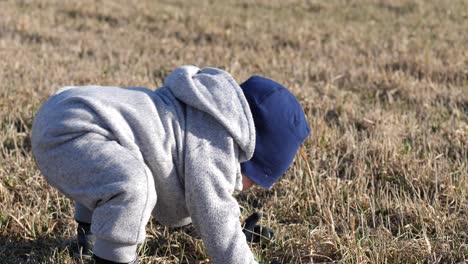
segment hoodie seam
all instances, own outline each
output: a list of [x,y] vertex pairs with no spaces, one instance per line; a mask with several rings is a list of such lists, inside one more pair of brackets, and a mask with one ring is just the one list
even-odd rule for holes
[[[148,178],[149,176],[146,169],[147,166],[145,161],[138,158],[138,156],[133,153],[129,149],[129,154],[138,161],[142,166],[143,164],[143,172],[145,175],[145,182],[147,193],[146,197],[145,198],[145,204],[140,214],[140,216],[141,214],[139,223],[141,227],[141,225],[143,221],[144,215],[145,210],[147,210],[148,203],[150,190],[151,187],[148,184]],[[135,241],[136,243],[138,241],[140,237],[140,233],[138,231],[138,235],[137,233]]]
[[[239,93],[239,89],[235,89],[235,91],[238,96],[242,98],[242,96],[243,96],[245,100],[240,100],[242,105],[242,110],[246,119],[249,119],[248,117],[249,115],[246,110],[246,107],[249,107],[246,99],[244,93],[243,95],[242,89]],[[254,131],[255,133],[255,127],[252,128],[252,126],[253,120],[252,114],[249,108],[250,114],[250,118],[251,120],[247,120],[247,124],[249,128],[249,143],[251,143],[253,139],[254,141],[255,139],[255,134],[253,137],[251,132]],[[230,75],[224,72],[223,73],[223,74],[231,85],[234,85],[234,87],[239,86],[233,79]],[[255,145],[250,155],[252,157],[254,151]],[[252,122],[248,122],[251,121],[252,121]]]

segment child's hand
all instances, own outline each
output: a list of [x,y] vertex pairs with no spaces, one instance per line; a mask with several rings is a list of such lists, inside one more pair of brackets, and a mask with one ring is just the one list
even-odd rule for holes
[[260,225],[256,225],[256,223],[260,220],[261,216],[262,215],[257,212],[255,212],[247,218],[244,223],[244,226],[243,231],[245,235],[248,242],[254,243],[265,242],[265,240],[271,240],[274,234],[272,230],[267,227],[261,227]]

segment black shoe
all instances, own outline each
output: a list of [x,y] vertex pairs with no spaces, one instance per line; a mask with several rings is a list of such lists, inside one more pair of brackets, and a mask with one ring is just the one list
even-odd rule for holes
[[77,239],[71,243],[71,247],[74,258],[88,260],[92,259],[93,251],[92,253],[93,245],[95,240],[95,236],[92,233],[90,228],[92,224],[80,222],[76,221],[78,222],[77,235]]
[[136,256],[135,260],[132,261],[128,263],[125,263],[115,262],[101,258],[95,255],[93,255],[94,263],[97,264],[137,264],[139,263],[138,256]]

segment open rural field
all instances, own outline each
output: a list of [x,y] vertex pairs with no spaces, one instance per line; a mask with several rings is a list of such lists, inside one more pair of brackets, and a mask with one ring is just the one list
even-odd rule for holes
[[[265,246],[251,245],[261,264],[277,259],[282,263],[467,263],[468,256],[468,2],[464,0],[331,0],[327,1],[273,0],[210,0],[188,1],[175,0],[57,1],[18,1],[0,0],[0,263],[74,263],[66,246],[76,229],[71,201],[49,186],[36,167],[31,152],[30,135],[33,117],[42,103],[61,86],[93,84],[120,86],[160,87],[165,76],[177,66],[185,64],[219,67],[229,71],[239,83],[252,74],[260,74],[281,82],[300,98],[313,131],[283,179],[270,190],[254,189],[236,196],[242,208],[242,220],[255,210],[264,214],[261,223],[275,230],[275,239]],[[141,263],[210,263],[202,242],[189,227],[175,230],[163,227],[152,221],[147,227],[147,240],[139,249]]]

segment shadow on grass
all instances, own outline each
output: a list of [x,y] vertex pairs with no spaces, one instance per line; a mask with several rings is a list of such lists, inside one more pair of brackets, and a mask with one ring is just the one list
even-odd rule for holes
[[68,247],[70,240],[67,238],[40,237],[35,240],[23,240],[25,239],[16,240],[10,237],[0,237],[0,263],[17,263],[63,263],[64,257],[71,260]]

